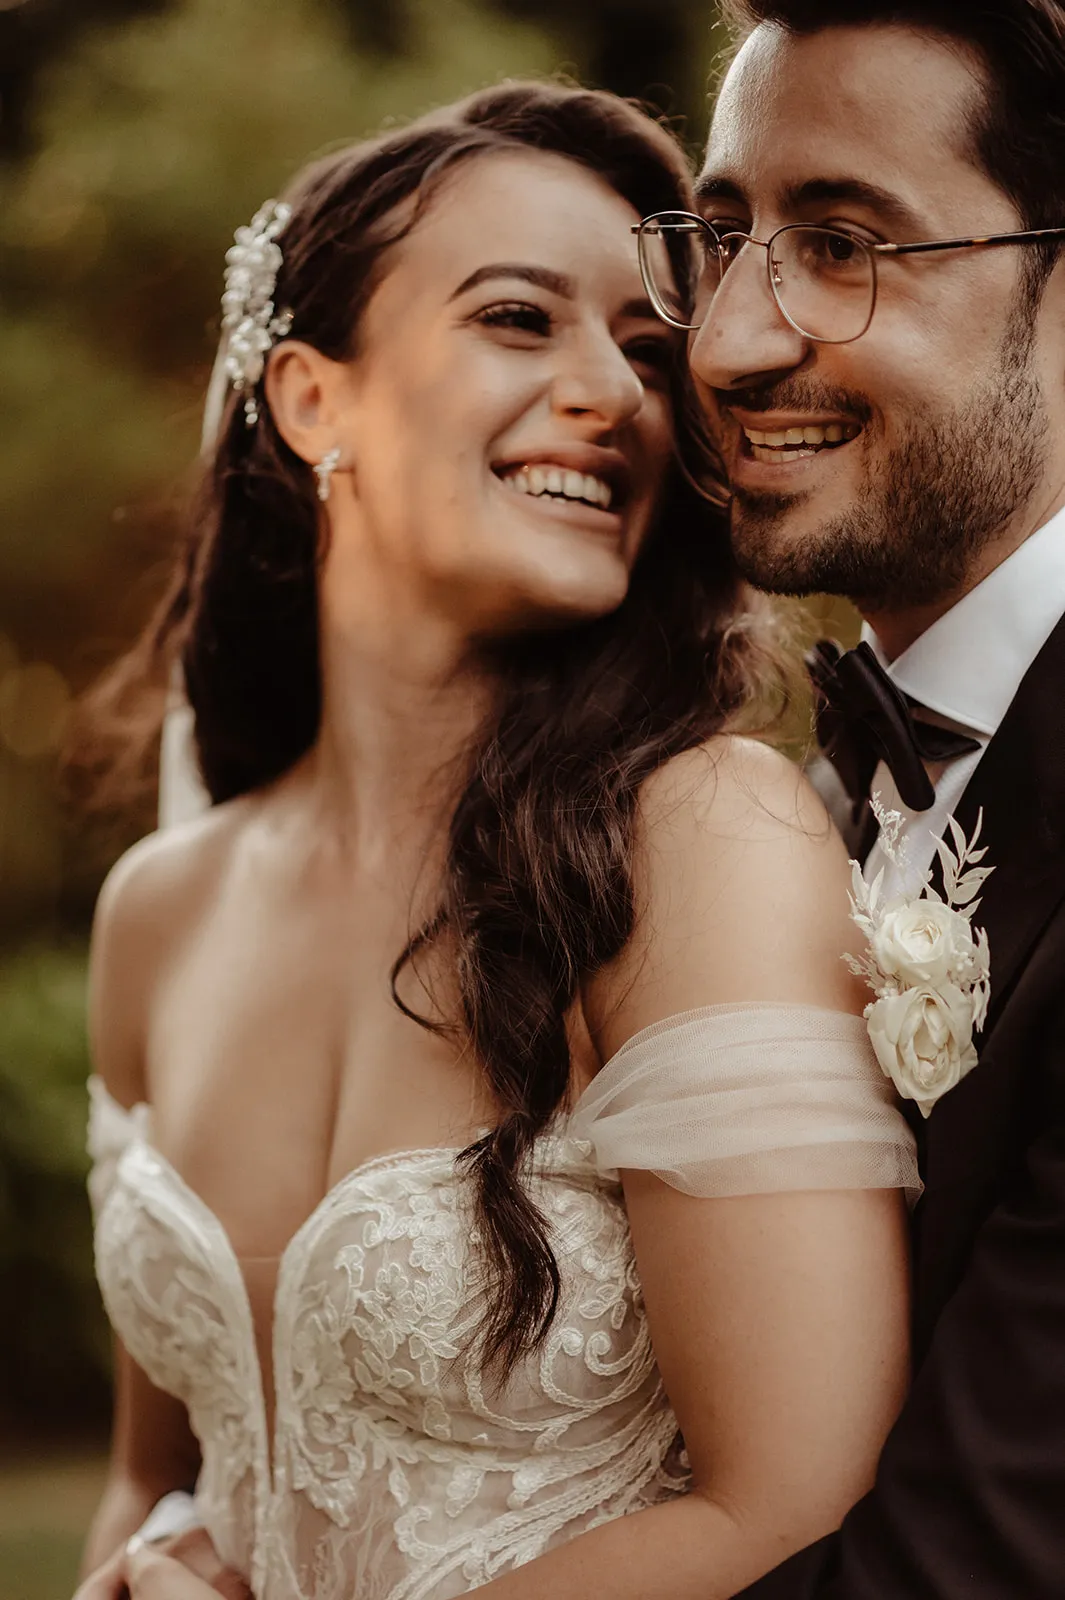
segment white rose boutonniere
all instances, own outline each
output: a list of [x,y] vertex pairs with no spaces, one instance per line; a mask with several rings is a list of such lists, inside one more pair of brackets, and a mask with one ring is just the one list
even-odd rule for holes
[[[871,1041],[881,1067],[903,1097],[912,1099],[926,1118],[940,1097],[956,1086],[978,1061],[973,1035],[985,1022],[990,994],[990,954],[986,931],[972,927],[979,891],[993,868],[979,866],[987,851],[976,848],[982,825],[982,811],[969,843],[953,818],[948,819],[954,850],[943,840],[936,846],[943,869],[944,898],[931,888],[931,870],[927,871],[914,898],[882,904],[883,871],[868,885],[857,862],[852,862],[851,916],[868,940],[868,952],[861,958],[847,957],[851,969],[866,979],[877,998],[864,1011]],[[901,815],[882,810],[874,799],[884,852],[898,865],[902,865]]]

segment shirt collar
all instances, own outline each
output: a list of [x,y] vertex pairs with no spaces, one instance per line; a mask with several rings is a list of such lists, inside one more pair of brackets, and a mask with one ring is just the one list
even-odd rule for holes
[[988,738],[996,732],[1027,671],[1065,611],[1065,511],[1064,507],[888,665],[874,632],[866,623],[862,632],[898,687],[921,705]]

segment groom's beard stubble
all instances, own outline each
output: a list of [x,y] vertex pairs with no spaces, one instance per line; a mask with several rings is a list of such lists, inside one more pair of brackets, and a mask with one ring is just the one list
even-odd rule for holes
[[[770,592],[799,596],[819,593],[843,596],[868,609],[892,610],[938,602],[961,589],[974,559],[1034,492],[1042,463],[1048,426],[1039,386],[1029,365],[1031,339],[1016,329],[1006,338],[994,387],[968,402],[964,410],[919,421],[901,446],[886,456],[849,508],[797,541],[788,539],[788,520],[808,496],[737,490],[732,499],[732,539],[740,571],[755,586]],[[796,386],[780,386],[760,399],[764,408],[826,409],[805,382],[801,398]],[[869,415],[865,401],[850,404],[851,415]],[[827,409],[840,409],[836,400]]]

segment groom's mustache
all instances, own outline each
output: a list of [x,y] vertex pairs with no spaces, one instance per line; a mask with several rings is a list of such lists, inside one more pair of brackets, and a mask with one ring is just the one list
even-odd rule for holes
[[814,416],[831,416],[865,425],[873,416],[873,407],[866,397],[855,392],[818,384],[800,378],[791,378],[785,382],[754,387],[713,390],[719,413],[725,415],[733,411],[761,414],[776,413],[793,413]]

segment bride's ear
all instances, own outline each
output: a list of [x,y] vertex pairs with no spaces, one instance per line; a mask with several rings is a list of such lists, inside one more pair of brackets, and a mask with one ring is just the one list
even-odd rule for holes
[[286,340],[271,352],[265,377],[265,392],[275,424],[285,443],[302,459],[312,466],[337,446],[344,431],[343,416],[351,401],[349,374],[346,364],[334,361],[309,344],[298,340]]

